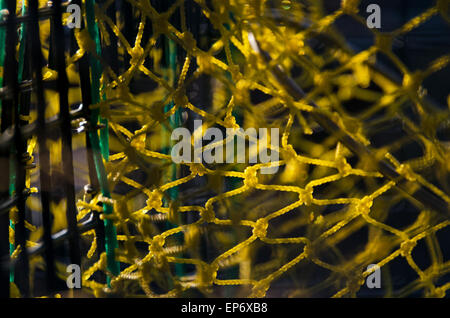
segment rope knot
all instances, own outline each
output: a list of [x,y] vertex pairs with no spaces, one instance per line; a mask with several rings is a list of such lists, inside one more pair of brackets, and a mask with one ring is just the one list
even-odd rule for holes
[[146,202],[147,205],[149,209],[155,209],[155,210],[162,207],[162,200],[163,194],[158,190],[153,190],[150,194]]
[[258,183],[258,179],[257,174],[255,169],[251,167],[247,167],[244,172],[245,175],[244,184],[245,185],[249,187],[255,187]]
[[269,282],[264,281],[266,280],[261,280],[255,284],[252,290],[252,292],[251,297],[256,298],[261,298],[265,297],[266,294],[268,289],[269,289]]
[[149,247],[149,251],[153,253],[155,255],[159,255],[163,253],[163,247],[165,243],[165,238],[159,235],[155,236],[154,236]]
[[235,100],[236,105],[237,104],[244,104],[248,102],[250,97],[249,91],[251,84],[249,81],[243,79],[239,79],[241,80],[238,80],[235,86],[235,90],[233,95]]
[[202,176],[207,173],[207,171],[205,167],[201,164],[191,164],[190,166],[190,170],[192,174]]
[[345,177],[346,176],[348,176],[352,170],[352,168],[350,164],[348,163],[344,157],[342,157],[337,160],[336,161],[337,168],[340,174]]
[[266,237],[267,234],[268,222],[266,219],[258,219],[253,229],[253,234],[257,237],[261,239]]
[[299,201],[303,203],[305,205],[309,205],[312,203],[313,197],[313,188],[309,187],[306,188],[299,191]]
[[192,33],[188,31],[184,31],[186,32],[181,33],[179,37],[184,43],[184,47],[187,52],[192,52],[196,47],[196,41]]
[[186,106],[189,102],[188,98],[185,93],[184,90],[177,89],[174,94],[173,99],[175,105],[181,108]]
[[292,145],[290,144],[288,144],[284,149],[283,155],[286,160],[296,160],[297,156],[297,154]]
[[232,65],[228,67],[228,71],[229,71],[231,75],[233,80],[237,83],[238,82],[242,79],[242,75],[240,73],[240,69],[238,65]]
[[371,208],[373,204],[373,200],[369,196],[365,196],[356,204],[356,208],[355,209],[356,213],[364,215],[368,215],[370,212]]
[[219,267],[217,264],[205,264],[201,266],[199,278],[200,282],[200,284],[205,286],[210,285],[213,283],[217,276],[217,271]]
[[139,60],[143,58],[144,49],[141,46],[137,45],[134,47],[133,47],[130,53],[131,58],[130,63],[132,66],[136,66],[138,64]]
[[214,66],[211,60],[211,58],[206,52],[200,51],[199,52],[197,56],[197,61],[198,69],[200,73],[204,73],[209,74],[213,73],[214,69]]
[[204,221],[208,223],[208,222],[212,222],[215,218],[215,213],[211,206],[210,208],[203,209],[200,213],[201,217]]
[[312,248],[310,243],[308,240],[305,245],[303,251],[304,256],[305,254],[305,258],[312,257],[314,254],[313,248]]
[[417,242],[412,240],[408,240],[400,244],[400,252],[403,257],[406,257],[410,255],[415,246],[416,246]]
[[224,118],[224,121],[226,125],[226,127],[230,128],[234,128],[238,129],[239,127],[240,126],[236,123],[236,119],[233,115],[229,115]]

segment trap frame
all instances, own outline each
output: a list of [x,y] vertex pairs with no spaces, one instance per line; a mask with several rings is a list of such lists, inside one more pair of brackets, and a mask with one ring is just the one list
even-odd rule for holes
[[[427,296],[445,296],[450,286],[447,274],[449,267],[441,249],[448,234],[439,239],[436,232],[448,230],[448,145],[437,134],[448,129],[448,108],[437,106],[426,97],[421,86],[426,78],[448,66],[450,55],[439,56],[427,69],[413,73],[392,52],[393,39],[418,27],[433,17],[448,21],[448,1],[437,1],[429,9],[392,33],[373,31],[374,45],[356,54],[332,27],[333,23],[345,14],[364,26],[364,19],[359,15],[360,1],[342,1],[339,9],[327,15],[318,1],[102,1],[71,1],[83,8],[83,28],[67,30],[63,26],[65,2],[56,1],[43,5],[31,0],[20,8],[14,0],[2,2],[4,18],[0,28],[6,43],[0,54],[3,76],[0,148],[2,157],[1,200],[1,296],[8,297],[12,291],[26,297],[34,294],[35,271],[45,270],[46,295],[59,290],[66,263],[82,265],[83,289],[99,297],[110,295],[164,297],[207,295],[264,297],[272,290],[291,296],[357,296],[371,270],[365,270],[368,264],[378,264],[382,269],[401,257],[418,276],[399,289],[388,277],[386,296],[405,296],[422,289]],[[272,177],[258,174],[261,165],[240,165],[172,164],[170,154],[170,131],[179,126],[191,127],[194,118],[203,118],[206,127],[279,127],[283,132],[279,150],[281,171]],[[351,253],[338,245],[362,229],[367,229],[367,242]],[[409,224],[395,227],[388,218],[403,204],[415,217]],[[425,241],[431,262],[426,269],[420,268],[412,256],[417,244]],[[412,140],[422,148],[415,157],[401,162],[393,154]],[[381,52],[400,70],[400,80],[386,71],[374,57]],[[394,139],[374,147],[378,134],[386,128],[401,130]],[[364,103],[359,112],[350,111],[354,100]],[[280,279],[289,273],[296,280],[293,286]],[[39,207],[29,204],[38,192]],[[56,182],[61,182],[62,194],[56,193]],[[86,185],[80,192],[76,178]],[[88,170],[75,165],[74,157]],[[67,244],[67,251],[58,249],[61,244]]]

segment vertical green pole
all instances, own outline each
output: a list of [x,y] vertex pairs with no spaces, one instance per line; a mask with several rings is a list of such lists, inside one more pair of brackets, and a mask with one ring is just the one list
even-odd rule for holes
[[[5,27],[0,27],[0,43],[3,45],[0,48],[0,70],[1,68],[0,77],[0,87],[3,87],[4,66],[5,54],[5,48],[4,44],[6,39]],[[2,297],[9,297],[10,289],[8,285],[5,292],[2,286],[1,291]],[[0,10],[5,10],[6,5],[4,0],[0,0]],[[4,245],[2,244],[2,257],[7,255],[3,255],[3,253],[7,254],[6,241]],[[6,277],[7,275],[6,269],[5,271],[1,271],[2,279],[2,284],[5,277],[5,284],[7,279]],[[9,230],[8,226],[4,223],[8,223],[5,216],[5,220],[1,221],[3,229],[3,225]],[[12,275],[13,271],[9,269],[9,282],[13,279]],[[0,20],[3,21],[4,17],[3,11],[0,11]],[[10,194],[11,185],[14,182],[11,182],[11,177],[9,177],[9,192]],[[2,109],[2,101],[0,98],[0,114]],[[9,244],[9,249],[11,252],[11,244]],[[9,170],[14,170],[10,165]],[[11,221],[9,221],[9,225],[11,225]],[[10,238],[7,234],[6,238]],[[6,237],[2,236],[3,240]],[[13,162],[10,159],[9,162]],[[5,246],[5,251],[3,248]]]
[[[172,78],[170,78],[172,86],[175,82],[175,77],[177,65],[177,51],[176,46],[173,40],[167,39],[168,47],[168,52],[167,57],[169,68],[172,74]],[[180,124],[180,118],[179,109],[170,117],[169,121],[171,128],[177,128]],[[175,200],[178,196],[178,187],[174,187],[168,190],[171,200]],[[177,166],[173,162],[171,165],[171,181],[176,179]],[[174,102],[172,100],[167,106],[166,104],[164,111],[167,112],[171,110],[174,106]],[[171,149],[170,141],[170,137],[166,149],[166,153],[170,153],[170,147]]]
[[[170,80],[173,86],[175,82],[175,76],[177,69],[177,50],[175,42],[173,40],[166,38],[166,60],[168,67],[170,73],[165,75],[166,80]],[[170,127],[173,128],[179,127],[181,123],[179,110],[176,110],[174,114],[169,118]],[[171,148],[171,141],[168,136],[169,134],[163,126],[163,134],[164,138],[167,143],[164,148],[164,152],[167,154],[170,154]],[[177,176],[177,165],[173,162],[170,167],[170,181],[176,180]],[[176,200],[178,197],[178,187],[174,187],[170,189],[169,188],[168,192],[170,200]],[[183,264],[175,263],[175,271],[177,276],[180,277],[184,275],[184,271]],[[167,112],[171,110],[174,106],[174,102],[172,100],[167,106],[166,104],[164,111]],[[167,221],[166,226],[166,230],[175,226]],[[178,235],[177,236],[178,241],[182,241],[182,237]]]
[[[90,123],[93,129],[90,130],[89,135],[92,145],[93,155],[100,187],[103,196],[111,198],[103,160],[109,161],[109,147],[107,121],[106,119],[100,119],[100,122],[106,126],[100,133],[100,138],[95,128],[99,121],[100,113],[98,108],[92,110],[91,114]],[[111,219],[104,219],[105,231],[105,247],[107,258],[107,269],[115,276],[120,273],[120,264],[115,258],[115,250],[118,246],[116,229]],[[95,0],[86,0],[86,14],[88,31],[96,46],[96,54],[101,57],[101,50],[99,32],[95,19],[94,10]],[[91,78],[92,104],[97,104],[100,100],[100,79],[102,71],[100,63],[95,57],[90,56]],[[104,204],[104,211],[105,215],[110,215],[113,211],[112,206],[108,204]],[[110,286],[111,277],[109,275],[106,283]]]
[[[18,80],[19,84],[22,80],[24,64],[24,58],[26,35],[26,26],[23,22],[20,26],[20,32],[19,39],[20,43],[19,48]],[[15,172],[15,161],[11,159],[10,164],[10,179],[9,192],[10,196],[13,196],[15,191],[15,181],[16,177]],[[3,68],[4,60],[4,53],[3,49],[0,53],[0,64]],[[4,38],[5,34],[3,29],[1,29],[0,34],[0,43],[4,43]],[[10,282],[14,282],[14,271],[12,268],[10,271]],[[14,244],[10,243],[10,255],[12,255],[15,249]],[[25,1],[22,4],[22,16],[26,11]],[[15,225],[10,219],[10,227],[15,231]],[[3,10],[3,0],[1,0],[0,6]],[[11,147],[11,153],[14,154],[14,147]],[[3,81],[3,78],[0,79]]]

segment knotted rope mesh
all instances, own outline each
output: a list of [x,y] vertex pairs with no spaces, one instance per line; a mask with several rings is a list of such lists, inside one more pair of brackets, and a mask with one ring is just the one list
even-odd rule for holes
[[[125,5],[136,23],[131,25],[121,16],[125,10],[114,13],[114,1],[82,3],[86,28],[73,29],[74,49],[65,57],[69,82],[69,105],[81,104],[79,64],[84,57],[90,57],[91,83],[97,81],[97,102],[93,97],[90,111],[100,113],[98,127],[103,156],[95,165],[104,165],[106,181],[92,189],[88,166],[82,155],[87,147],[82,127],[87,126],[85,116],[71,122],[81,132],[73,137],[77,219],[80,223],[95,212],[112,228],[105,251],[99,248],[104,240],[93,228],[81,233],[82,290],[101,298],[111,294],[127,297],[179,297],[192,295],[257,297],[272,296],[307,297],[313,296],[340,297],[370,295],[364,282],[375,271],[367,266],[374,263],[381,268],[382,296],[422,295],[442,298],[450,288],[448,250],[449,155],[448,142],[439,133],[448,129],[449,105],[442,107],[430,101],[421,83],[449,65],[450,55],[442,55],[420,71],[411,71],[392,51],[394,40],[432,19],[449,21],[448,0],[433,1],[428,9],[396,30],[388,33],[368,28],[359,0],[343,0],[338,10],[327,14],[320,1],[284,1],[216,0],[174,1],[165,7],[153,1],[126,0]],[[173,163],[171,132],[178,127],[188,127],[193,136],[201,136],[207,128],[278,128],[280,132],[279,146],[267,146],[279,154],[279,161],[269,163]],[[354,51],[335,27],[335,22],[345,16],[370,31],[374,44],[363,51]],[[52,204],[53,233],[65,228],[66,200]],[[61,160],[61,141],[48,140],[53,171],[58,171]],[[58,101],[49,88],[47,98],[47,118],[58,114]],[[399,81],[379,69],[379,58],[386,59],[399,74]],[[29,246],[42,240],[42,226],[33,227],[30,222]],[[40,211],[37,186],[27,201],[28,209]],[[58,79],[56,68],[49,65],[43,70],[43,82]],[[35,255],[30,258],[31,275],[45,264],[43,257]],[[46,22],[40,22],[44,56],[52,37],[45,34]],[[38,169],[28,170],[27,187],[32,189],[39,175]],[[28,140],[29,160],[35,156],[36,137]],[[65,264],[57,260],[56,269],[61,278],[66,278]],[[269,165],[279,168],[275,174],[259,173]],[[193,119],[202,120],[202,129],[193,130]],[[110,47],[116,48],[116,61],[109,58]],[[336,124],[332,127],[321,124],[323,117]],[[293,87],[302,88],[303,94],[293,94]],[[231,139],[225,140],[208,146],[222,146]],[[394,173],[386,173],[382,164],[388,165]],[[14,224],[16,211],[13,207],[10,213]],[[419,189],[428,195],[414,196]],[[96,67],[101,70],[97,79],[94,74]],[[37,118],[32,110],[30,123]],[[11,244],[15,233],[10,229]],[[247,145],[246,152],[256,151]],[[100,271],[109,277],[103,280]]]

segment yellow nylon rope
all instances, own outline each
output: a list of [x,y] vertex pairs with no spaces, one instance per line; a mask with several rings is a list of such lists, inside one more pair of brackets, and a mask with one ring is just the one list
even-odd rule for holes
[[[416,290],[423,290],[426,296],[445,296],[450,283],[438,285],[438,279],[450,271],[450,261],[443,259],[438,234],[449,227],[450,221],[435,218],[432,211],[422,208],[414,221],[400,227],[388,224],[389,209],[406,197],[395,190],[396,183],[383,178],[380,173],[364,163],[350,164],[351,153],[331,135],[316,143],[308,137],[318,125],[307,114],[315,111],[307,101],[314,100],[320,109],[330,114],[349,135],[370,147],[364,120],[383,110],[385,118],[395,113],[414,133],[410,137],[423,145],[423,156],[400,163],[392,154],[403,145],[401,141],[374,151],[376,158],[387,158],[402,176],[427,188],[448,203],[450,199],[443,189],[429,180],[431,170],[448,177],[450,166],[450,150],[435,135],[438,124],[448,118],[450,107],[432,112],[424,100],[422,81],[450,64],[450,55],[444,55],[430,63],[428,68],[413,72],[391,51],[394,37],[406,34],[432,18],[441,16],[448,19],[442,0],[393,32],[386,34],[370,28],[375,40],[373,46],[354,55],[342,46],[318,54],[306,43],[317,31],[342,42],[333,29],[333,23],[345,14],[366,26],[357,0],[343,0],[340,9],[329,15],[324,15],[317,0],[310,11],[294,1],[283,1],[288,7],[286,14],[298,21],[307,18],[314,22],[304,30],[274,23],[267,14],[268,2],[261,0],[213,0],[211,8],[202,0],[194,0],[218,34],[208,51],[202,50],[183,22],[182,30],[177,29],[168,21],[184,1],[178,1],[165,13],[160,13],[146,0],[128,0],[141,19],[134,44],[122,34],[122,26],[108,18],[105,13],[111,1],[95,8],[100,31],[110,28],[117,38],[122,54],[131,56],[131,67],[118,75],[105,66],[102,81],[106,99],[92,108],[98,107],[110,125],[110,161],[105,163],[111,189],[124,184],[131,190],[123,196],[113,192],[111,200],[100,196],[79,198],[79,220],[91,211],[99,211],[99,201],[114,205],[114,214],[101,216],[111,219],[117,228],[119,245],[116,258],[127,268],[111,280],[111,288],[94,280],[93,275],[97,270],[106,271],[106,255],[102,255],[95,261],[85,261],[82,286],[99,298],[109,291],[125,296],[177,297],[192,287],[210,295],[212,286],[237,286],[236,296],[265,297],[274,285],[300,266],[305,273],[320,269],[328,272],[328,278],[313,282],[296,281],[296,286],[283,292],[288,296],[304,296],[324,291],[329,297],[355,296],[373,270],[366,270],[369,263],[385,268],[402,257],[417,275],[398,295],[405,296]],[[213,126],[226,128],[277,127],[281,133],[280,160],[272,164],[281,167],[274,176],[259,174],[263,164],[236,164],[205,166],[200,163],[181,164],[189,168],[191,174],[163,184],[160,171],[169,168],[172,158],[162,151],[161,126],[169,127],[169,117],[177,110],[190,110],[202,118],[204,129]],[[309,89],[304,100],[295,101],[270,73],[270,69],[252,49],[248,39],[249,32],[253,32],[261,47],[271,55],[273,61],[289,71],[296,65],[305,71],[297,80]],[[173,87],[164,77],[160,69],[161,51],[156,45],[159,35],[167,36],[186,52],[185,65],[180,65]],[[215,79],[210,92],[214,97],[214,107],[193,104],[186,94],[187,87],[203,73]],[[402,72],[403,82],[399,85],[370,68],[377,53],[383,54]],[[169,189],[192,182],[199,177],[205,177],[209,185],[191,191],[183,198],[164,207],[162,203]],[[368,241],[355,252],[345,256],[338,249],[339,244],[364,227],[368,232]],[[86,31],[74,31],[80,49],[68,60],[68,68],[87,52],[96,55],[93,43]],[[159,86],[149,93],[131,94],[129,87],[131,78],[150,77]],[[358,98],[372,104],[360,114],[351,116],[342,105],[351,98]],[[424,243],[431,261],[427,268],[422,268],[414,261],[414,250],[419,242]],[[420,123],[412,122],[401,109],[405,100],[411,101],[415,110],[423,119]],[[89,231],[82,236],[91,246],[85,258],[92,260],[97,247],[95,232]],[[172,267],[176,264],[192,264],[192,274],[177,278]],[[251,99],[250,90],[258,90],[270,97],[256,106]],[[234,266],[239,268],[239,277],[227,279],[222,275],[224,270]],[[152,23],[153,34],[146,44],[142,41],[145,23]],[[180,222],[179,215],[198,215],[198,220],[189,224]],[[150,178],[144,182],[133,179],[132,173],[143,170]],[[203,239],[209,236],[209,260],[202,257]],[[176,226],[163,232],[156,224],[167,219]],[[238,186],[225,191],[221,185],[233,178]],[[264,248],[270,250],[270,258],[261,260],[257,253]],[[161,295],[151,288],[152,281],[165,288]],[[169,113],[163,113],[164,106],[172,99],[175,105]],[[338,211],[324,214],[324,208],[338,204]],[[130,118],[141,126],[133,131],[127,123]],[[177,245],[175,236],[184,233],[184,245]],[[192,206],[184,202],[197,197],[204,198]],[[43,78],[50,79],[57,75],[49,68]],[[242,113],[242,123],[235,118],[236,108]],[[34,138],[28,147],[31,155],[35,144]],[[331,62],[337,62],[338,68],[326,68]],[[75,138],[74,143],[80,148],[84,143]],[[136,243],[146,247],[146,253],[136,247]],[[371,88],[369,83],[376,83],[380,91]],[[301,227],[303,235],[293,235]],[[64,213],[55,207],[53,214]],[[70,99],[81,98],[74,92]],[[366,186],[357,188],[361,181]],[[200,193],[209,193],[205,199]]]

